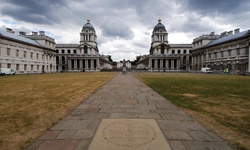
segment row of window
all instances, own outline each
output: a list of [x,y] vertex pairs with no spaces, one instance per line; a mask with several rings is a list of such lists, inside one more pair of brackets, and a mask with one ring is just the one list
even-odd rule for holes
[[[34,58],[34,54],[36,57],[36,59],[39,59],[39,53],[36,53],[30,52],[30,58]],[[21,54],[19,50],[16,50],[15,52],[15,56],[18,57],[22,56],[19,54]],[[11,52],[10,48],[7,48],[7,53],[6,51],[7,56],[11,56]],[[25,51],[24,50],[22,55],[24,59],[25,58],[27,57],[27,52]],[[44,55],[42,55],[42,59],[44,59]]]
[[[215,52],[213,53],[214,57],[215,58],[219,57],[218,56],[219,53],[222,58],[223,58],[225,53],[227,52],[224,51],[220,51],[222,52]],[[236,55],[238,55],[238,56],[242,54],[240,53],[242,53],[240,48],[239,48],[237,49],[236,50]],[[229,50],[227,51],[229,57],[232,56],[232,50]],[[209,53],[208,56],[209,59],[211,59],[211,53]],[[206,57],[204,54],[204,59]]]
[[[181,54],[181,50],[172,50],[172,54],[177,54]],[[164,54],[164,48],[161,48],[161,54]],[[187,54],[187,50],[183,50],[183,54]],[[178,53],[176,53],[176,52],[177,52]]]
[[[67,52],[69,54],[71,54],[72,51],[68,49],[69,50],[66,50],[62,49],[61,52],[63,54]],[[88,47],[85,45],[83,49],[84,49],[84,54],[87,54],[88,52]],[[78,51],[74,49],[73,52],[73,54],[76,54],[77,52]],[[56,50],[56,53],[59,53],[59,50]]]
[[[16,71],[19,71],[20,69],[20,64],[16,64],[15,67],[16,67]],[[31,67],[30,70],[33,71],[35,69],[34,65],[29,66]],[[22,65],[24,66],[24,71],[28,70],[27,69],[27,64]],[[37,71],[41,68],[40,67],[39,65],[36,65],[36,69]],[[7,66],[7,68],[11,68],[11,64],[8,63]],[[1,62],[0,64],[0,69],[1,67]],[[12,63],[12,65],[13,65],[13,64]]]
[[[60,50],[62,51],[60,52],[64,54],[66,51],[66,50]],[[67,50],[68,55],[69,54],[71,54],[71,50]],[[76,54],[78,52],[75,50],[73,50],[73,53]],[[56,53],[59,53],[59,50],[56,50]]]

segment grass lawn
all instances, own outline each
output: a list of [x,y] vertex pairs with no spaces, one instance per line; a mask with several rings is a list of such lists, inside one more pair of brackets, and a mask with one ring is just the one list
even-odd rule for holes
[[51,127],[94,92],[101,86],[117,74],[108,72],[104,73],[98,73],[95,72],[91,73],[75,73],[53,74],[31,75],[20,75],[0,77],[0,150],[18,149],[22,149],[44,132]]
[[142,73],[135,76],[160,94],[179,107],[191,115],[205,126],[212,130],[231,144],[238,149],[249,149],[250,145],[250,76],[211,75],[205,74],[183,74],[169,73],[165,74],[157,73]]

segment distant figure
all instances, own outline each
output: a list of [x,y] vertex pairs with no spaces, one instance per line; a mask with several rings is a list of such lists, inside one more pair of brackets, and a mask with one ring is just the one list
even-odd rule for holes
[[224,71],[224,75],[225,73],[227,75],[229,72],[228,68],[227,67]]
[[122,70],[122,74],[127,74],[126,66],[125,59],[123,59],[123,65]]

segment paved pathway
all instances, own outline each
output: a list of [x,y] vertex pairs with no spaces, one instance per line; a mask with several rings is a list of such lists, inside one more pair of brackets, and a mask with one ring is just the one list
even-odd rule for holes
[[176,107],[143,83],[135,78],[131,75],[123,75],[119,74],[102,87],[70,113],[56,125],[39,138],[30,146],[25,150],[32,150],[36,149],[41,150],[84,150],[88,148],[102,119],[114,118],[125,119],[155,119],[170,145],[173,150],[220,150],[227,150],[232,149],[220,138],[212,132],[207,129],[198,122],[181,110]]

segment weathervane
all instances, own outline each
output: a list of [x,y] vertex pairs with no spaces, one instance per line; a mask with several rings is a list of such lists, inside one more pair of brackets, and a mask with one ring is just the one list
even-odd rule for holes
[[90,17],[88,15],[87,20],[89,24],[90,21]]

